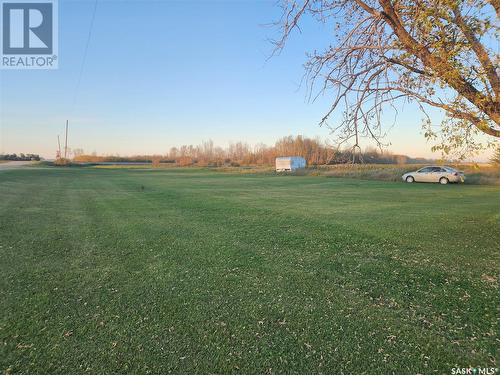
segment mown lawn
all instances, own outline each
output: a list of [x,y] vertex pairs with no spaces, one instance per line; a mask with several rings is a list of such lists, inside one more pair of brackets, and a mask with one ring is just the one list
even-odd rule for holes
[[0,171],[0,368],[4,373],[97,374],[111,373],[256,374],[272,373],[381,374],[450,374],[453,366],[495,367],[498,347],[500,224],[500,187],[488,186],[409,184],[307,176],[246,175],[193,170],[40,169]]

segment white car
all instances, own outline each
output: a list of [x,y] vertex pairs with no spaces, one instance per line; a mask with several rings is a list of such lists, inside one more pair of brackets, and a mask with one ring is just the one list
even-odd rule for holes
[[403,181],[410,183],[417,182],[433,182],[443,184],[465,182],[465,176],[463,172],[450,167],[444,166],[426,166],[416,171],[412,172],[405,173],[402,177]]

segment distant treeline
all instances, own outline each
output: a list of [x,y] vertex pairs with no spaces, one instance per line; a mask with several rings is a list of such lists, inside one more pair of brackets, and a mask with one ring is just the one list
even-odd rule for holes
[[40,161],[40,156],[37,154],[25,154],[21,153],[18,155],[14,153],[15,154],[3,154],[5,155],[0,154],[0,160],[19,161]]
[[196,165],[201,166],[231,166],[254,165],[273,165],[277,156],[303,156],[309,165],[340,164],[354,162],[389,164],[425,163],[430,161],[422,158],[411,158],[405,155],[396,155],[389,152],[381,152],[374,148],[370,148],[354,155],[352,150],[339,150],[318,139],[313,139],[300,136],[288,136],[280,139],[272,147],[261,144],[251,146],[243,142],[232,143],[227,147],[216,146],[211,140],[198,145],[186,145],[171,148],[168,153],[161,155],[138,155],[129,157],[88,155],[81,153],[74,157],[73,161],[90,163],[107,162],[134,162],[169,163],[184,166]]

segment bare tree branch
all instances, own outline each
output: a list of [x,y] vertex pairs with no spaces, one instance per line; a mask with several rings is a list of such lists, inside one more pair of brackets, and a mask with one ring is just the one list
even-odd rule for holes
[[454,8],[453,10],[455,17],[456,24],[457,24],[469,42],[478,59],[486,73],[493,90],[496,96],[497,103],[500,99],[500,79],[497,73],[496,67],[491,60],[485,48],[476,37],[473,32],[469,26],[463,18],[458,8]]
[[[470,125],[488,136],[500,137],[500,118],[498,56],[490,56],[488,48],[481,42],[482,36],[491,35],[499,29],[495,19],[488,18],[490,13],[480,11],[486,4],[478,0],[458,4],[453,0],[339,0],[331,2],[320,0],[283,0],[284,18],[278,23],[282,34],[276,45],[277,50],[283,48],[292,30],[297,29],[302,18],[312,17],[321,22],[333,24],[335,43],[322,52],[314,52],[305,65],[309,93],[320,87],[314,99],[324,93],[333,91],[332,105],[320,121],[320,125],[328,126],[337,136],[340,143],[353,141],[356,145],[361,135],[375,140],[380,145],[385,133],[382,128],[387,116],[382,116],[383,109],[389,106],[396,117],[398,110],[397,102],[406,101],[416,102],[423,111],[423,105],[443,109],[451,119],[457,121],[456,126],[465,129]],[[339,123],[331,124],[331,116],[339,109],[344,119]],[[490,4],[498,10],[499,0],[491,0]],[[464,137],[471,141],[471,132],[463,130]],[[454,123],[447,123],[447,128]]]

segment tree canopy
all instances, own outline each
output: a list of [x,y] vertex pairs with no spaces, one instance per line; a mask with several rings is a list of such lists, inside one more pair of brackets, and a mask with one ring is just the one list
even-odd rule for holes
[[[433,148],[447,154],[457,154],[463,157],[486,146],[477,140],[477,134],[486,134],[486,144],[493,144],[500,136],[500,91],[498,39],[500,12],[500,0],[471,0],[465,1],[453,0],[285,0],[280,3],[284,13],[277,23],[281,35],[275,42],[277,51],[282,50],[293,30],[299,30],[303,18],[312,17],[319,22],[325,23],[332,32],[332,44],[324,50],[311,52],[305,65],[307,81],[311,90],[317,88],[319,92],[333,91],[332,106],[319,123],[329,127],[338,139],[339,144],[350,142],[359,148],[359,137],[368,136],[381,145],[385,131],[382,119],[382,111],[389,106],[397,113],[399,101],[417,102],[424,115],[425,136],[435,141]],[[430,107],[438,108],[446,113],[444,121],[437,128],[427,113]],[[344,117],[340,123],[329,121],[335,110],[341,111]]]

